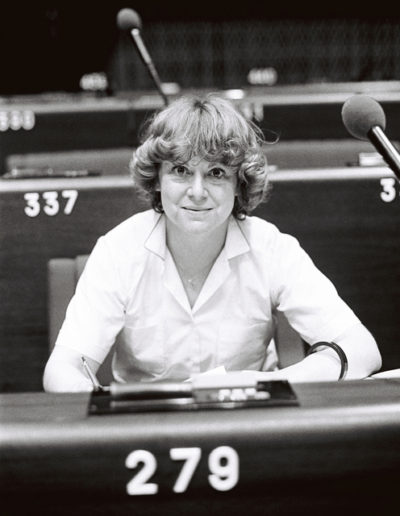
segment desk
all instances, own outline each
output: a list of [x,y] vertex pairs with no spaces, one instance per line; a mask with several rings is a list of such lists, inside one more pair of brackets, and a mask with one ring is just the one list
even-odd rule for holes
[[[92,168],[104,152],[127,148],[133,148],[138,145],[144,121],[163,106],[162,100],[156,91],[152,90],[148,92],[135,92],[122,96],[98,97],[88,94],[47,94],[22,97],[0,98],[0,176],[13,166],[59,166],[65,170],[54,155],[61,152],[61,157],[76,163],[75,157],[68,157],[68,153],[82,151],[90,160],[81,159],[79,168]],[[346,149],[350,144],[355,150],[351,154],[357,155],[356,149],[374,151],[373,145],[358,142],[350,137],[342,122],[341,111],[344,102],[353,94],[363,92],[374,97],[383,107],[387,120],[386,135],[392,140],[398,140],[400,132],[400,88],[398,80],[378,82],[325,84],[266,87],[253,87],[243,90],[244,99],[231,101],[248,117],[254,119],[269,140],[273,139],[271,131],[279,135],[280,142],[298,142],[289,153],[298,155],[295,167],[304,162],[304,168],[312,166],[324,166],[326,159],[323,152],[313,152],[306,142],[317,139],[322,144],[331,140],[338,142],[343,139],[345,148],[337,146],[337,152],[330,157],[330,166],[345,166]],[[292,166],[284,152],[279,152],[279,146],[272,162],[282,168]],[[181,94],[205,94],[206,90],[186,90]],[[223,91],[219,91],[222,96],[227,94]]]
[[[236,410],[148,413],[129,415],[86,416],[88,394],[0,394],[1,425],[0,432],[1,471],[0,480],[2,507],[8,508],[7,516],[27,514],[26,509],[48,516],[84,515],[172,514],[209,515],[318,515],[393,514],[389,508],[398,501],[400,474],[400,379],[382,379],[293,385],[300,406]],[[220,492],[210,484],[209,456],[222,445],[233,449],[238,457],[238,479],[231,489]],[[145,450],[156,459],[154,473],[147,481],[157,485],[158,493],[147,495],[127,495],[127,485],[137,472],[124,466],[126,459],[134,450]],[[173,492],[173,487],[182,468],[182,461],[171,460],[170,449],[187,447],[201,449],[201,457],[185,490],[180,493]]]

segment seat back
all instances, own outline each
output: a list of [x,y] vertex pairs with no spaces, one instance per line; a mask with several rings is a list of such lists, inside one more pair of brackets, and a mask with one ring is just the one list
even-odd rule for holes
[[306,355],[306,350],[307,346],[296,331],[291,327],[285,315],[281,312],[277,311],[276,315],[277,319],[276,331],[275,334],[274,339],[278,355],[278,363],[280,369],[289,366],[302,360]]
[[[49,348],[51,353],[55,343],[60,329],[64,320],[67,307],[75,291],[76,285],[86,263],[88,255],[80,255],[75,258],[54,258],[49,260],[48,265],[48,314]],[[278,354],[279,364],[280,368],[286,367],[303,359],[305,355],[305,346],[299,335],[290,326],[285,316],[281,312],[277,312],[277,330],[274,339]],[[97,373],[100,383],[107,385],[112,381],[111,365],[112,349]]]
[[[68,305],[75,291],[76,285],[88,259],[88,255],[79,255],[74,258],[54,258],[49,260],[47,269],[48,275],[48,321],[49,351],[51,352],[55,344],[59,332],[63,323]],[[111,370],[111,365],[113,350],[112,348],[97,373],[97,377],[102,385],[109,385],[113,378]]]
[[67,307],[75,291],[76,285],[87,261],[88,255],[81,255],[74,258],[58,258],[50,259],[47,266],[48,288],[48,323],[49,345],[50,351],[53,349],[60,329],[64,320]]

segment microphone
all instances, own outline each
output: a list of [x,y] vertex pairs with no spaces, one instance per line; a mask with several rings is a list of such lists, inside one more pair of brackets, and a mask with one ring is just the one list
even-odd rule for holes
[[354,137],[361,140],[370,141],[381,155],[400,181],[400,154],[387,137],[384,132],[386,125],[386,119],[385,114],[380,104],[375,100],[367,95],[357,94],[347,99],[342,108],[342,120],[349,133]]
[[129,8],[122,8],[117,15],[117,24],[120,30],[125,31],[129,31],[136,46],[141,58],[148,70],[162,98],[166,107],[169,104],[168,99],[164,92],[156,69],[149,53],[145,45],[140,32],[142,27],[142,23],[140,17],[137,12]]

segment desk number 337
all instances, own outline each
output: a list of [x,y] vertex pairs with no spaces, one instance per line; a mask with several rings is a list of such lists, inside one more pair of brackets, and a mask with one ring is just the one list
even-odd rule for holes
[[[239,458],[237,452],[232,448],[228,446],[221,446],[212,450],[208,457],[208,464],[209,470],[208,481],[212,488],[219,491],[227,491],[233,488],[237,484],[239,477]],[[157,461],[154,455],[148,450],[134,450],[126,458],[125,464],[128,469],[134,469],[141,464],[142,466],[135,475],[128,483],[126,487],[128,495],[155,495],[158,491],[158,484],[149,481],[157,469]],[[170,459],[174,461],[184,461],[174,485],[172,490],[176,493],[182,493],[186,491],[197,467],[201,457],[201,449],[197,447],[189,447],[185,448],[174,448],[170,449]]]
[[29,217],[36,217],[43,211],[48,216],[55,216],[61,211],[66,215],[70,215],[73,210],[78,196],[78,190],[64,190],[60,192],[54,191],[46,191],[41,194],[38,192],[28,192],[24,194],[25,203],[26,203],[24,210],[25,214]]

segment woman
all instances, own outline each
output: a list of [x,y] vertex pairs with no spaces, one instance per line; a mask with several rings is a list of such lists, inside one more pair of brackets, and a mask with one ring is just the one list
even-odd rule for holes
[[[381,358],[374,338],[339,296],[332,284],[315,266],[293,237],[283,234],[273,225],[249,214],[268,194],[267,166],[259,130],[246,120],[228,101],[211,94],[205,98],[182,97],[157,114],[148,126],[143,143],[136,151],[131,166],[136,187],[145,194],[153,208],[131,217],[99,239],[92,252],[67,311],[66,318],[44,373],[44,388],[49,391],[91,390],[92,385],[82,366],[81,356],[96,372],[116,340],[112,371],[116,381],[184,380],[222,365],[228,371],[248,370],[259,371],[263,379],[285,378],[292,381],[337,380],[339,376],[344,352],[348,362],[347,378],[363,378],[380,368]],[[313,344],[323,341],[335,343],[336,349],[325,347],[288,368],[278,370],[276,353],[273,343],[276,310],[284,312],[290,323],[306,342]]]

